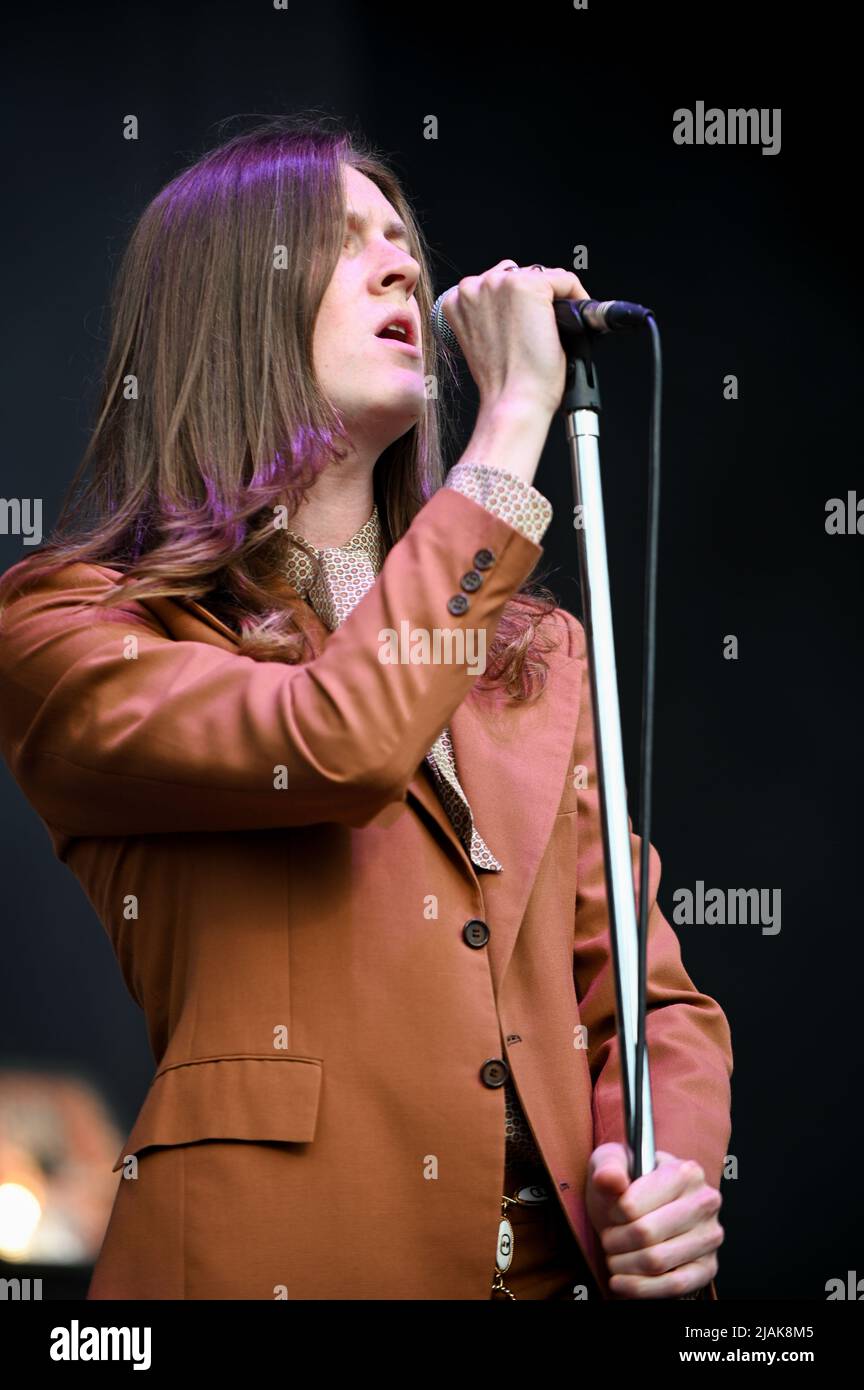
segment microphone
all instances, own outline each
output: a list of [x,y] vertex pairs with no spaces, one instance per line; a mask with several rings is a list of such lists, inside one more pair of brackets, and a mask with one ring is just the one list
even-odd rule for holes
[[[650,317],[654,317],[652,310],[639,304],[616,300],[598,301],[588,298],[579,301],[554,300],[553,305],[562,346],[566,350],[569,344],[584,334],[601,335],[621,329],[639,327]],[[430,315],[432,330],[440,342],[452,351],[462,355],[461,348],[444,310],[444,301],[457,287],[453,286],[443,292],[436,300]]]

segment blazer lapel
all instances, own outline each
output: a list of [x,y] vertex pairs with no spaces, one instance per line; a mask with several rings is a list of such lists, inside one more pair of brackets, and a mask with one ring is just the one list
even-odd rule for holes
[[545,690],[536,702],[514,702],[501,691],[472,693],[459,707],[449,722],[458,772],[480,834],[503,865],[502,872],[481,872],[479,879],[493,929],[489,944],[497,982],[501,982],[510,958],[541,861],[553,829],[571,767],[582,684],[580,663],[567,659],[566,643],[545,655],[550,668]]

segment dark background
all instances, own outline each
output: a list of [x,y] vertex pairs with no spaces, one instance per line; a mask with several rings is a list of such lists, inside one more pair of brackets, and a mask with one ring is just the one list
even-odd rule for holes
[[[3,496],[42,496],[46,534],[86,443],[114,264],[140,211],[182,164],[241,127],[214,128],[225,116],[319,108],[358,124],[395,162],[435,251],[439,290],[504,258],[569,266],[575,243],[590,247],[582,282],[595,298],[630,298],[654,307],[663,335],[665,378],[653,838],[664,864],[659,901],[670,918],[676,887],[782,889],[782,931],[766,937],[757,925],[678,927],[685,964],[699,987],[722,1002],[732,1028],[735,1180],[723,1182],[720,1297],[824,1299],[825,1280],[863,1267],[856,1125],[860,1090],[860,628],[862,536],[825,534],[825,501],[863,486],[859,419],[861,344],[851,313],[860,293],[860,225],[853,207],[857,86],[842,71],[852,43],[842,20],[823,4],[805,31],[782,6],[713,7],[538,4],[525,8],[374,5],[332,1],[275,12],[270,3],[44,6],[10,23],[3,102],[5,213],[1,228],[6,330]],[[52,857],[45,829],[2,767],[4,917],[0,1061],[79,1071],[98,1083],[127,1133],[153,1072],[142,1016],[125,990],[106,936],[72,875]],[[629,788],[635,815],[638,763],[643,548],[650,369],[647,337],[600,344],[601,446]],[[673,144],[672,111],[700,100],[715,107],[782,108],[782,150]],[[565,607],[580,611],[564,424],[555,419],[536,482],[556,507],[542,565]],[[16,537],[1,536],[0,569],[29,552]],[[122,117],[139,116],[140,140],[122,140]],[[463,440],[473,423],[471,380],[464,391]],[[723,660],[723,637],[738,635],[739,660]],[[740,400],[723,400],[723,378],[738,376]],[[439,117],[439,140],[423,139],[424,116]]]

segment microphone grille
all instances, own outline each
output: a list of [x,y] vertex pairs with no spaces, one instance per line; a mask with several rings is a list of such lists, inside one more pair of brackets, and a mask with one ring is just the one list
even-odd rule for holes
[[438,339],[448,348],[455,352],[460,353],[461,349],[458,341],[443,311],[443,302],[446,298],[456,287],[450,287],[439,295],[431,311],[430,317],[433,330]]

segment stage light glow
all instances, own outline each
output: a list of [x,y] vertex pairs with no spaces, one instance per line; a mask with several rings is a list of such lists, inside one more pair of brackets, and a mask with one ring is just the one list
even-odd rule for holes
[[21,1259],[26,1255],[42,1216],[42,1206],[33,1192],[22,1184],[12,1181],[0,1183],[0,1255],[7,1259]]

